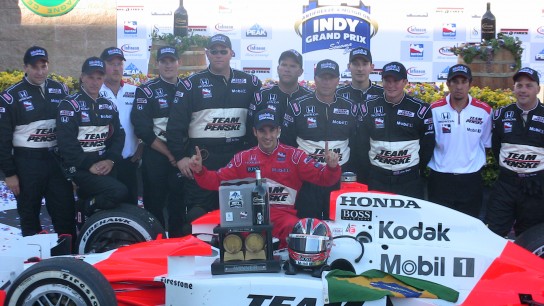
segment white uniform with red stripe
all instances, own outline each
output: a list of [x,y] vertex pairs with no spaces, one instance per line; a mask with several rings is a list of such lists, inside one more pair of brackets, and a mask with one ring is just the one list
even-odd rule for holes
[[435,134],[436,143],[431,160],[428,165],[433,170],[444,173],[473,173],[479,170],[486,162],[486,157],[485,148],[491,148],[491,130],[492,126],[491,113],[491,106],[474,98],[469,95],[469,103],[461,112],[457,112],[450,104],[450,94],[448,96],[436,102],[431,105]]

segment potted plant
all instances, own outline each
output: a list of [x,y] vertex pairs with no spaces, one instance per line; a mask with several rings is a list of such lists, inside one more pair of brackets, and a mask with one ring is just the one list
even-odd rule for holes
[[163,34],[159,34],[157,30],[153,30],[151,37],[152,41],[151,52],[149,63],[148,71],[155,71],[154,69],[156,58],[156,51],[162,46],[171,46],[176,48],[181,60],[180,70],[187,72],[188,71],[198,71],[206,68],[206,59],[204,50],[208,43],[209,37],[204,35],[194,34],[182,37],[174,35],[170,33]]

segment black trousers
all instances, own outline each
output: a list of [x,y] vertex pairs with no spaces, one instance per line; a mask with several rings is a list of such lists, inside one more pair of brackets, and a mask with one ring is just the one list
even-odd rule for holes
[[483,193],[483,181],[481,175],[481,171],[463,174],[443,173],[431,170],[428,181],[428,200],[435,203],[451,208],[469,215],[478,218],[482,209]]
[[516,236],[520,235],[524,231],[535,225],[544,222],[544,198],[540,195],[531,195],[523,190],[524,178],[504,177],[499,176],[492,189],[487,207],[485,221],[488,225],[489,229],[501,236],[505,236],[509,233],[513,225]]
[[126,199],[122,202],[137,205],[138,201],[138,196],[139,192],[138,187],[138,178],[139,162],[132,162],[130,157],[121,160],[115,164],[117,175],[117,179],[121,182],[126,186],[128,191]]
[[79,169],[76,172],[74,176],[74,181],[78,187],[78,194],[80,199],[87,199],[94,198],[96,207],[100,209],[111,209],[119,206],[120,203],[124,201],[127,196],[128,191],[125,185],[116,179],[116,170],[114,166],[109,175],[97,175],[93,174],[87,170]]
[[330,192],[340,189],[340,180],[335,185],[327,187],[316,185],[305,181],[297,194],[295,206],[297,210],[297,216],[300,218],[317,218],[323,220],[329,220]]
[[16,197],[17,203],[17,210],[20,217],[21,230],[23,236],[27,236],[36,234],[42,231],[40,220],[41,200],[45,197],[46,209],[51,217],[53,226],[56,233],[63,234],[71,234],[75,238],[75,204],[72,184],[64,176],[57,162],[47,151],[35,155],[34,152],[29,155],[18,152],[15,156],[15,161],[20,188],[20,194]]
[[[142,170],[143,192],[143,196],[144,208],[154,215],[168,231],[169,237],[178,237],[182,236],[182,228],[185,221],[185,215],[186,211],[183,196],[183,182],[179,170],[171,165],[166,156],[146,145],[143,152],[141,170]],[[168,222],[166,220],[164,212],[165,207],[167,212]]]
[[369,190],[382,191],[423,199],[424,197],[424,188],[423,181],[419,174],[419,170],[415,168],[406,173],[395,175],[385,174],[380,171],[376,171],[375,167],[371,167],[368,180],[368,184]]

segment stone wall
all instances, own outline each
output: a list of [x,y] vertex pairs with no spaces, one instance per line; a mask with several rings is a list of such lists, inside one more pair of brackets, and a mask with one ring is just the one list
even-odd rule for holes
[[33,45],[38,45],[46,48],[49,53],[50,71],[61,75],[79,77],[83,61],[90,56],[99,56],[102,50],[107,47],[116,45],[116,0],[80,0],[74,9],[65,15],[56,17],[42,17],[33,13],[19,0],[1,0],[0,13],[0,72],[9,69],[23,69],[23,56],[26,49]]

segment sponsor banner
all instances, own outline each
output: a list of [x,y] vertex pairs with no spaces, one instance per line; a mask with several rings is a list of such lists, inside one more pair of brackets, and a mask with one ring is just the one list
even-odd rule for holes
[[148,56],[148,39],[118,39],[118,47],[123,51],[125,59],[129,61],[132,59],[143,59],[147,60]]
[[129,77],[135,74],[140,74],[140,73],[144,74],[144,75],[148,73],[147,69],[148,67],[148,60],[143,58],[141,59],[131,59],[127,58],[127,60],[125,63],[124,71],[123,72],[123,76],[128,77]]

